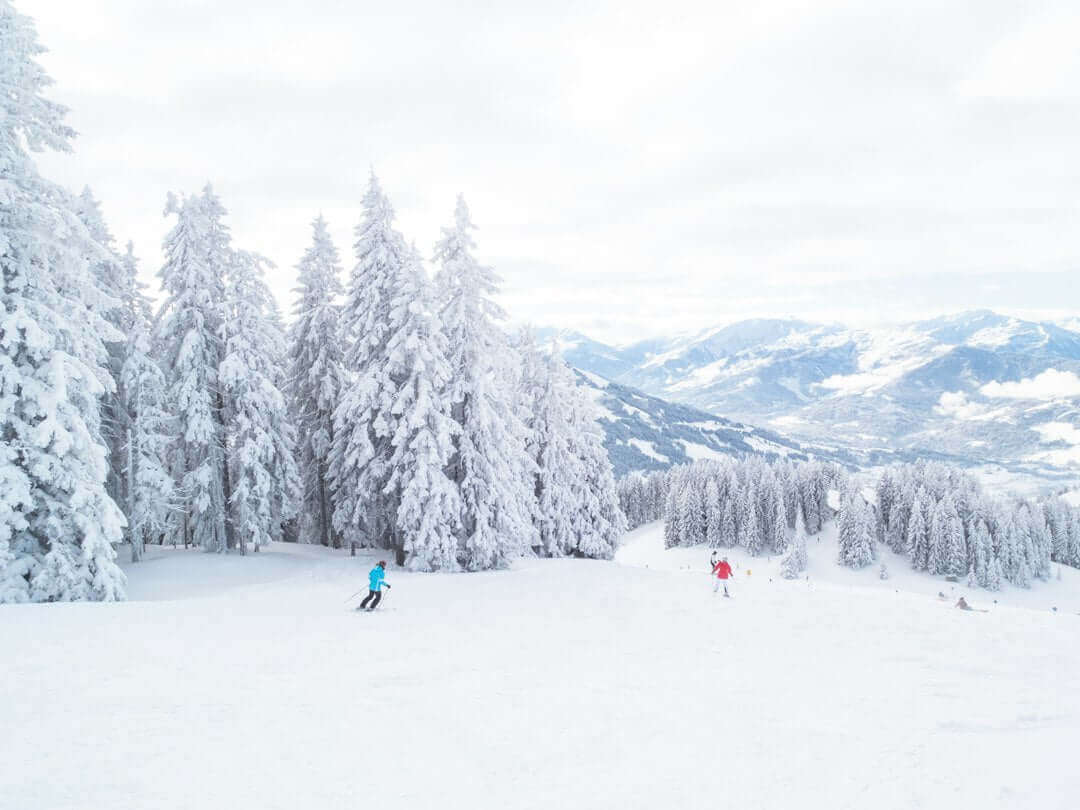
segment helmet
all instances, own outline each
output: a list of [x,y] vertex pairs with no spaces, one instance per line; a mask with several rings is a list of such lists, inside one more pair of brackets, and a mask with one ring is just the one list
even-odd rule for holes
[[380,560],[377,564],[378,566],[386,568],[386,563],[384,560]]

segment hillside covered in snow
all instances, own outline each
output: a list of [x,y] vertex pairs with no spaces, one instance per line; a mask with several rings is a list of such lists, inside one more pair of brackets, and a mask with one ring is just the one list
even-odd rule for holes
[[849,450],[870,460],[883,450],[909,458],[922,455],[973,465],[1000,465],[1001,472],[1035,477],[1050,482],[1073,481],[1080,472],[1080,333],[1064,325],[1026,321],[987,311],[974,312],[868,330],[794,320],[749,320],[682,337],[650,340],[622,347],[608,346],[575,333],[558,333],[565,358],[576,367],[667,400],[688,404],[706,412],[769,428],[795,440]]

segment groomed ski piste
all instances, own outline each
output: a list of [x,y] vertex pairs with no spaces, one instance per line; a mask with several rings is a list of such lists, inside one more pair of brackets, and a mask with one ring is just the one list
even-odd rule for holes
[[[832,535],[809,539],[809,580],[785,581],[775,576],[780,562],[727,551],[735,570],[734,600],[712,595],[707,548],[664,550],[659,523],[631,532],[615,563],[580,560],[522,560],[509,571],[458,575],[411,574],[390,567],[384,613],[360,614],[344,598],[365,585],[374,556],[279,544],[246,558],[152,548],[145,562],[127,566],[130,602],[5,606],[0,612],[0,648],[7,650],[0,685],[0,807],[21,810],[211,808],[274,810],[473,808],[951,808],[1076,808],[1080,785],[1076,756],[1080,725],[1080,572],[1066,568],[1060,580],[993,595],[912,572],[885,551],[892,578],[838,568]],[[966,613],[952,608],[959,594],[990,613]]]

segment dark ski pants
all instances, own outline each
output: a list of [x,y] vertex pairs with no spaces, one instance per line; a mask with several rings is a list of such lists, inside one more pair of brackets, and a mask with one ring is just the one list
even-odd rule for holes
[[360,608],[369,608],[368,602],[371,601],[370,608],[375,610],[381,599],[381,591],[369,590],[369,594],[361,603]]

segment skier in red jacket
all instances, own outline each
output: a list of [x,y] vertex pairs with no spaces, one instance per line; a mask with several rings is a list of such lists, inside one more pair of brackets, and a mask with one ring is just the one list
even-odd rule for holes
[[715,577],[714,590],[716,594],[723,585],[723,597],[731,597],[728,588],[729,581],[733,576],[732,569],[725,556],[713,566],[712,572]]

